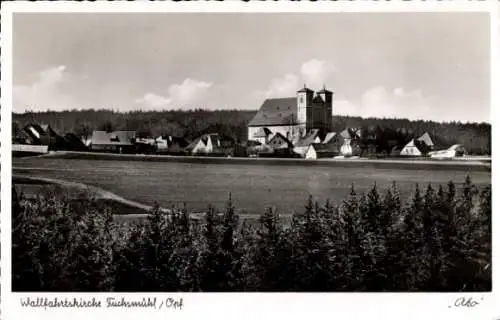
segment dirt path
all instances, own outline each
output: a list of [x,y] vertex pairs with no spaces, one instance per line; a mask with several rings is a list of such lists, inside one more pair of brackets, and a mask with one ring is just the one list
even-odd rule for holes
[[[98,199],[106,199],[111,200],[133,207],[147,211],[152,209],[154,207],[145,205],[144,204],[126,199],[106,190],[90,185],[82,183],[58,179],[41,177],[34,177],[25,175],[13,174],[13,181],[17,179],[23,179],[28,180],[34,182],[41,182],[53,184],[68,188],[73,188],[82,191],[90,192],[94,196]],[[160,208],[167,213],[169,213],[171,209]]]
[[[27,180],[34,183],[47,183],[57,185],[66,188],[70,188],[89,193],[96,199],[111,200],[128,206],[146,211],[151,211],[153,207],[134,201],[126,199],[111,192],[98,187],[82,183],[66,180],[42,177],[33,177],[28,175],[16,174],[12,175],[14,185],[17,178],[18,179]],[[114,215],[121,220],[146,218],[147,214],[125,214],[123,215]],[[199,220],[203,218],[205,212],[194,212],[189,215],[193,219]],[[255,220],[259,217],[256,215],[244,214],[238,214],[238,216],[244,220],[249,219]],[[170,214],[172,210],[168,208],[164,208],[160,207],[159,209],[166,214]]]

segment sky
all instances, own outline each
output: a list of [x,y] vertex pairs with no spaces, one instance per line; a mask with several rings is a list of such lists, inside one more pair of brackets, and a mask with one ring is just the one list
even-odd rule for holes
[[489,17],[487,13],[455,13],[50,13],[15,13],[13,33],[13,108],[14,112],[92,108],[125,111],[135,110],[204,109],[242,109],[257,110],[266,98],[293,97],[304,84],[316,91],[324,86],[335,92],[333,114],[367,117],[390,117],[444,121],[490,122],[490,50]]

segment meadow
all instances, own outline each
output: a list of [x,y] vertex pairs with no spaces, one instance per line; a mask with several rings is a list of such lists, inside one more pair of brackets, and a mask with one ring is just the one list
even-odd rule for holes
[[401,193],[402,199],[406,200],[414,190],[417,183],[421,186],[444,184],[451,180],[461,183],[468,174],[477,186],[491,186],[491,171],[482,167],[466,166],[448,166],[394,165],[390,163],[382,165],[355,163],[340,163],[336,164],[316,162],[314,164],[297,161],[276,161],[266,162],[252,161],[239,163],[231,161],[223,163],[207,161],[152,161],[63,159],[44,157],[40,158],[13,159],[13,173],[38,177],[52,178],[82,183],[101,188],[114,193],[126,199],[151,206],[157,203],[162,207],[181,206],[185,203],[190,210],[205,211],[210,204],[222,209],[230,191],[238,212],[259,215],[267,207],[274,207],[277,211],[287,214],[303,210],[305,201],[311,193],[317,201],[323,202],[329,199],[332,203],[339,204],[349,193],[352,186],[359,192],[365,192],[375,185],[381,188],[388,188],[394,181]]

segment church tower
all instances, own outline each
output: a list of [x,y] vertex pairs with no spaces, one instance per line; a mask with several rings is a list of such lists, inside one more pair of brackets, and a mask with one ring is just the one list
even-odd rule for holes
[[333,92],[328,90],[323,85],[323,89],[319,91],[318,92],[317,94],[321,97],[324,103],[323,112],[323,121],[324,127],[320,129],[323,129],[325,133],[326,132],[330,132],[332,129],[332,119],[333,97]]
[[311,106],[312,104],[313,97],[314,93],[314,91],[306,87],[304,83],[304,88],[300,89],[297,93],[297,120],[298,124],[306,124],[308,119],[307,118],[307,108]]

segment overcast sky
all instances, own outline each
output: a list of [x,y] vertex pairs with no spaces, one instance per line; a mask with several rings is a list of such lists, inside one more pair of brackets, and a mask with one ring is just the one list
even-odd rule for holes
[[138,109],[189,109],[195,107],[211,109],[258,109],[266,97],[289,97],[306,84],[317,91],[324,84],[335,92],[333,113],[358,116],[397,117],[443,121],[490,121],[490,56],[488,15],[484,13],[387,13],[221,14],[163,13],[152,14],[118,13],[31,14],[15,13],[13,33],[14,111],[83,108],[108,108],[124,111]]

